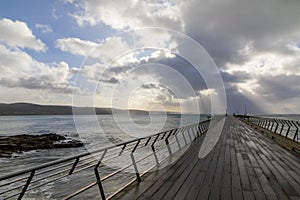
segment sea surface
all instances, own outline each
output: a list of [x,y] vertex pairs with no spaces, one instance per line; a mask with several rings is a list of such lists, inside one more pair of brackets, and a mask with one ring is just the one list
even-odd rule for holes
[[262,115],[263,117],[267,117],[280,119],[291,120],[300,121],[300,114],[276,114],[278,115],[272,114],[274,115]]

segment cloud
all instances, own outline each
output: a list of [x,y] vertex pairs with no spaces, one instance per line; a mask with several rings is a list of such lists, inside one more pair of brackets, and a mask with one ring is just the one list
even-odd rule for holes
[[144,89],[158,89],[159,87],[159,86],[153,83],[149,83],[147,84],[143,84],[142,87]]
[[230,73],[225,71],[226,72],[221,72],[222,77],[225,82],[228,83],[241,83],[246,82],[250,79],[252,78],[249,73],[242,71],[235,71],[234,73]]
[[249,1],[240,0],[220,1],[208,1],[210,0],[198,1],[195,0],[186,2],[181,8],[185,31],[189,35],[198,41],[208,52],[222,71],[222,75],[225,83],[230,112],[243,111],[244,104],[247,104],[248,111],[254,113],[300,113],[300,107],[297,106],[296,100],[300,101],[300,95],[297,85],[300,85],[300,79],[297,79],[300,69],[300,52],[298,46],[300,39],[300,24],[297,22],[300,17],[300,13],[296,11],[300,6],[300,2],[295,0],[289,0],[285,2],[279,0]]
[[92,50],[98,46],[98,44],[94,42],[82,40],[78,38],[64,38],[60,39],[57,39],[56,42],[56,47],[63,51],[72,53],[73,54],[78,55],[82,55],[84,56],[89,55],[89,54]]
[[6,18],[2,18],[1,20],[0,18],[0,41],[7,45],[14,47],[25,48],[33,49],[33,50],[45,52],[47,48],[45,44],[40,40],[35,37],[32,32],[28,27],[26,23],[18,20],[14,21],[11,20]]
[[256,90],[256,92],[260,94],[268,100],[271,101],[278,101],[279,98],[280,100],[287,99],[291,99],[296,97],[299,98],[300,96],[300,75],[278,75],[274,77],[266,77],[266,76],[259,78],[257,82],[258,82],[259,86]]
[[10,48],[6,46],[0,44],[0,71],[2,72],[0,75],[0,85],[11,88],[23,88],[35,90],[47,90],[51,92],[66,93],[71,93],[73,89],[69,82],[70,75],[74,75],[70,71],[67,63],[63,62],[48,64],[43,63],[33,59],[30,55],[25,52],[15,48]]
[[42,24],[36,24],[35,26],[36,28],[41,30],[42,34],[43,32],[44,34],[53,32],[53,31],[50,25]]
[[112,27],[114,29],[119,29],[134,28],[148,26],[148,27],[153,26],[167,27],[171,28],[176,29],[180,28],[181,24],[180,19],[180,12],[177,5],[171,2],[166,0],[160,1],[149,1],[151,0],[143,1],[126,0],[116,1],[108,1],[104,0],[96,1],[89,0],[85,1],[77,1],[75,4],[80,8],[73,16],[80,26],[84,25],[86,23],[91,25],[95,25],[99,23],[102,23]]
[[56,42],[56,48],[58,48],[63,51],[68,52],[72,54],[78,55],[86,57],[94,58],[103,63],[110,63],[117,56],[121,55],[128,50],[129,50],[127,45],[125,41],[121,40],[123,39],[119,37],[110,37],[112,38],[107,38],[103,41],[99,43],[94,42],[85,40],[82,40],[78,38],[65,38],[57,39]]
[[113,84],[119,83],[119,80],[117,78],[113,77],[111,78],[106,80],[104,79],[99,80],[102,82]]
[[[140,27],[160,27],[173,29],[186,33],[202,45],[208,52],[219,68],[225,84],[230,111],[243,110],[245,103],[251,112],[300,112],[299,102],[300,68],[300,26],[299,22],[300,16],[299,8],[300,4],[299,0],[265,0],[261,1],[231,0],[218,1],[206,0],[168,1],[170,0],[154,1],[147,0],[143,1],[127,0],[111,1],[73,0],[64,2],[75,5],[73,10],[69,12],[81,27],[92,31],[96,28],[107,26],[117,32],[130,30]],[[66,67],[61,67],[61,77],[58,69],[61,63],[47,64],[37,61],[21,49],[26,48],[42,51],[46,51],[46,45],[34,35],[25,22],[9,20],[5,18],[0,20],[0,45],[0,67],[3,74],[1,78],[1,84],[10,87],[23,87],[34,89],[43,89],[63,92],[65,88],[71,88],[69,78],[77,72],[84,76],[91,82],[100,82],[100,88],[101,100],[116,85],[121,85],[117,92],[122,96],[126,97],[127,93],[139,86],[139,91],[134,95],[137,99],[133,104],[148,100],[155,102],[174,101],[172,94],[162,89],[161,85],[182,91],[175,99],[182,102],[195,98],[191,91],[195,91],[200,98],[206,98],[206,91],[209,91],[203,79],[184,58],[180,58],[172,54],[157,50],[150,51],[144,50],[125,54],[136,46],[118,36],[112,36],[99,42],[80,39],[79,36],[60,38],[55,41],[56,47],[62,51],[81,56],[90,56],[91,62],[79,69]],[[178,53],[189,50],[194,57],[193,49],[187,49],[184,43],[168,34],[146,30],[135,38],[137,46],[153,47],[161,45]],[[163,68],[147,67],[142,70],[135,70],[139,65],[162,64],[178,72],[192,86],[192,90],[187,90],[182,84]],[[41,24],[35,27],[47,32],[47,27]],[[115,58],[119,58],[108,69],[106,65]],[[128,102],[119,103],[126,108]],[[166,95],[170,96],[169,100]]]
[[299,1],[291,0],[285,2],[278,0],[265,0],[262,2],[257,0],[253,1],[238,0],[222,1],[220,2],[204,0],[205,1],[190,1],[190,3],[186,3],[182,10],[183,21],[185,22],[185,31],[203,45],[212,56],[221,68],[228,63],[232,63],[241,64],[249,58],[251,58],[252,54],[246,55],[240,52],[250,45],[254,49],[252,53],[267,52],[278,52],[282,53],[287,52],[287,45],[292,44],[299,39],[300,24],[296,22],[300,16],[299,12],[296,11],[300,4]]
[[162,106],[165,109],[171,111],[180,111],[180,103],[181,99],[177,97],[175,93],[169,88],[157,82],[149,82],[141,85],[137,88],[134,91],[131,95],[129,99],[129,105],[136,108],[140,108],[145,107],[149,109],[153,106],[158,105]]

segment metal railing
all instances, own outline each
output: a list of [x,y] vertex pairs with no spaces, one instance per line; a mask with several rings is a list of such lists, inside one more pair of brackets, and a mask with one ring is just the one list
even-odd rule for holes
[[300,121],[271,118],[252,116],[239,116],[239,117],[244,119],[244,120],[253,124],[259,127],[280,135],[290,139],[296,142],[300,142],[299,132],[300,126]]
[[[25,196],[31,198],[41,198],[39,188],[57,183],[60,185],[58,190],[63,190],[62,194],[57,194],[59,199],[70,199],[74,197],[80,197],[80,195],[88,195],[86,197],[92,193],[91,190],[98,191],[96,195],[100,196],[104,199],[109,199],[115,195],[127,186],[135,181],[140,182],[142,176],[151,170],[156,168],[178,151],[189,144],[198,137],[207,131],[211,120],[206,120],[201,122],[165,131],[149,136],[128,141],[112,146],[54,161],[34,167],[16,172],[0,176],[0,199],[21,199]],[[120,179],[124,175],[133,174],[128,172],[129,168],[136,173],[124,184],[117,187],[115,191],[107,192],[104,187],[106,182],[108,182],[107,188],[114,187],[111,183],[111,181]],[[122,162],[125,166],[113,168],[106,165],[106,163]],[[149,167],[147,164],[147,169],[141,170],[146,167],[145,163],[155,163]],[[71,187],[66,192],[64,187]],[[137,155],[137,151],[142,152]]]

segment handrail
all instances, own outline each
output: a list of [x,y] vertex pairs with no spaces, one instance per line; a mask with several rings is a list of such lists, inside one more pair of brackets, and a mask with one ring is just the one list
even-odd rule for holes
[[[89,152],[84,153],[50,162],[26,169],[0,176],[0,198],[7,199],[15,197],[21,200],[23,196],[29,193],[34,189],[66,177],[70,177],[83,171],[92,170],[96,179],[91,183],[83,185],[71,194],[66,194],[66,198],[75,196],[95,186],[98,186],[102,199],[106,199],[106,195],[102,186],[103,182],[109,178],[132,166],[135,172],[137,181],[141,181],[141,176],[145,173],[140,173],[139,170],[140,162],[152,155],[155,157],[155,166],[159,165],[165,158],[159,160],[158,155],[160,152],[163,156],[165,154],[161,153],[165,150],[164,146],[166,146],[168,151],[166,151],[170,157],[174,153],[180,150],[208,130],[211,119],[192,124],[157,133],[152,135],[134,139],[111,146],[102,148]],[[100,173],[105,166],[103,163],[109,160],[121,158],[130,155],[131,162],[121,169],[117,169],[101,178]],[[135,158],[135,152],[148,147],[150,146],[152,153],[142,157]],[[96,154],[102,158],[97,159],[92,157]],[[113,151],[113,152],[106,156],[107,151]],[[191,138],[188,144],[187,138]],[[49,176],[53,179],[48,180]],[[176,147],[176,151],[172,150]],[[123,152],[126,148],[127,152]],[[188,137],[185,136],[187,133]]]
[[248,116],[238,115],[238,117],[246,121],[259,127],[274,133],[278,134],[295,142],[296,142],[300,143],[299,131],[300,129],[300,122],[295,120],[280,119],[256,116]]

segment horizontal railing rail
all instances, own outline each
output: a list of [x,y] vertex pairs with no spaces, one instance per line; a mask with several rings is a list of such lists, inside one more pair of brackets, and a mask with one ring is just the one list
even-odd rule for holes
[[278,134],[291,140],[295,142],[300,142],[299,132],[300,128],[300,121],[283,119],[271,118],[255,116],[238,116],[241,118],[246,121],[259,127],[274,133]]
[[[149,136],[135,139],[104,148],[57,160],[16,172],[0,176],[0,199],[21,199],[26,195],[30,198],[34,198],[41,194],[36,191],[41,187],[61,181],[69,182],[67,186],[72,186],[69,191],[58,195],[60,199],[70,199],[96,187],[102,199],[109,199],[128,185],[135,181],[141,182],[141,176],[153,169],[171,157],[176,152],[182,149],[208,130],[211,119],[207,120],[154,134]],[[118,175],[126,174],[130,167],[134,172],[134,177],[127,181],[125,185],[116,188],[116,191],[105,192],[103,185],[106,181],[114,181],[111,179],[118,179]],[[106,162],[124,162],[124,166],[114,169],[107,166]],[[141,170],[145,165],[145,161],[150,158],[153,160],[154,165],[152,165],[143,171]],[[137,151],[142,152],[146,152],[142,156],[136,154]],[[76,186],[79,178],[81,182],[80,186]],[[146,151],[147,147],[151,151]]]

